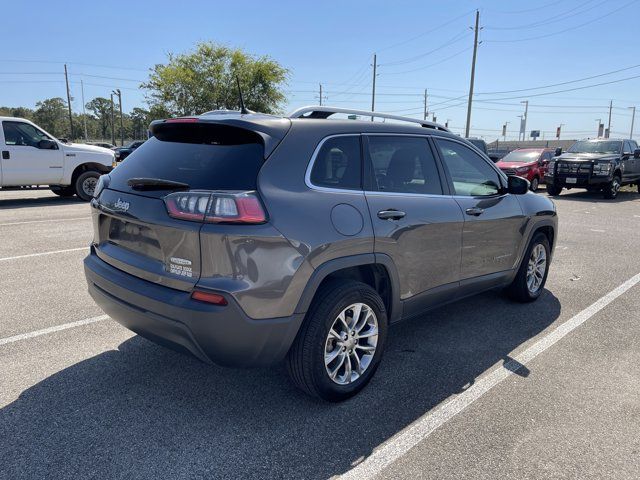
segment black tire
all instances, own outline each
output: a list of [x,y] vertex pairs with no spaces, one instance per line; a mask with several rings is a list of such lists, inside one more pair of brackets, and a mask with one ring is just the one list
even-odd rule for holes
[[539,184],[539,179],[536,177],[534,177],[530,183],[530,190],[534,192],[535,192],[538,190]]
[[[343,401],[355,395],[367,385],[377,370],[385,347],[387,331],[387,315],[384,303],[376,291],[366,284],[351,280],[335,280],[323,286],[316,295],[287,357],[287,370],[294,384],[303,391],[311,396],[333,402]],[[353,303],[363,303],[371,309],[377,318],[378,328],[377,343],[373,357],[361,375],[350,383],[341,385],[331,379],[325,365],[325,348],[330,329],[341,312]]]
[[71,197],[75,194],[75,190],[74,187],[70,186],[58,186],[54,187],[50,187],[50,190],[55,194],[59,196],[64,197],[66,198]]
[[621,186],[621,179],[620,175],[616,173],[613,178],[612,181],[607,184],[603,189],[603,195],[605,199],[614,199],[617,197],[619,190]]
[[[526,250],[515,278],[511,284],[507,287],[506,291],[510,298],[521,303],[526,303],[534,301],[540,296],[544,288],[548,274],[550,261],[550,246],[547,236],[542,233],[536,233],[532,239]],[[537,245],[541,245],[545,248],[546,262],[545,271],[540,285],[533,293],[529,288],[527,284],[527,272],[530,258],[534,249]]]
[[547,185],[547,193],[552,196],[559,196],[562,190],[562,187],[557,185],[552,184],[548,184],[550,185]]
[[76,177],[74,184],[74,189],[77,196],[81,199],[85,201],[90,201],[93,197],[93,191],[101,174],[97,171],[89,170],[82,173]]

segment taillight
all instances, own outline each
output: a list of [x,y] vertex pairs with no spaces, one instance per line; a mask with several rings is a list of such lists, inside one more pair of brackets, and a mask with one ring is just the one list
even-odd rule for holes
[[178,192],[168,195],[164,199],[169,216],[179,219],[212,223],[232,223],[257,224],[266,222],[266,215],[261,203],[255,192],[244,192],[238,193],[218,192],[191,191],[187,192]]

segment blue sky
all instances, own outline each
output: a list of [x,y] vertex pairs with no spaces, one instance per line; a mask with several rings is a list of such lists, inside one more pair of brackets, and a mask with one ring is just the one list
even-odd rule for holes
[[[145,104],[144,92],[138,88],[151,65],[165,61],[167,52],[189,51],[197,41],[210,40],[244,49],[253,54],[271,56],[290,70],[288,109],[318,102],[318,83],[323,82],[326,105],[370,109],[372,54],[378,53],[377,110],[422,117],[423,89],[428,89],[428,102],[441,124],[450,119],[450,127],[457,132],[464,127],[472,51],[474,11],[479,8],[481,27],[475,87],[476,93],[471,123],[472,134],[495,140],[504,122],[509,121],[508,137],[516,137],[522,100],[530,100],[527,130],[540,129],[548,139],[563,122],[563,138],[578,138],[595,135],[598,117],[607,122],[609,100],[613,100],[612,134],[629,136],[632,105],[640,105],[640,78],[566,92],[551,93],[640,75],[639,38],[640,1],[623,0],[457,1],[288,1],[153,1],[68,2],[51,0],[3,4],[0,63],[0,106],[34,106],[39,99],[64,95],[63,62],[69,64],[74,111],[82,111],[80,80],[85,83],[85,100],[108,95],[113,88],[122,88],[124,111]],[[517,92],[512,91],[566,82],[623,69],[617,73],[555,87]]]

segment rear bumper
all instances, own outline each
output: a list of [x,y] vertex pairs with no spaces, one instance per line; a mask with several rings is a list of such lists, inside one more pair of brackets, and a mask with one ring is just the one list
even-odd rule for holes
[[261,366],[273,364],[283,359],[288,351],[304,318],[304,314],[295,314],[290,317],[254,320],[245,314],[231,295],[225,295],[229,305],[217,306],[192,300],[189,293],[155,284],[128,274],[111,266],[99,258],[93,250],[84,260],[84,264],[89,293],[106,314],[130,330],[154,342],[173,349],[191,354],[205,362],[228,366]]

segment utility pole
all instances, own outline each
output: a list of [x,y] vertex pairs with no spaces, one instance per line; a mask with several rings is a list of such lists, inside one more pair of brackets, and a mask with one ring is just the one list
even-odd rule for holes
[[119,89],[114,90],[112,93],[118,96],[119,105],[120,121],[120,130],[121,142],[121,146],[124,146],[124,134],[123,121],[122,100],[121,90]]
[[562,127],[566,124],[561,123],[557,128],[557,136],[556,134],[557,140],[560,140],[561,132]]
[[596,138],[598,138],[602,136],[603,135],[602,128],[603,128],[602,119],[600,118],[595,120],[598,122],[598,128]]
[[610,104],[608,120],[608,127],[606,132],[605,133],[605,138],[609,138],[610,137],[611,129],[612,108],[612,101],[611,99]]
[[507,129],[508,124],[512,122],[506,121],[505,121],[502,132],[503,134],[503,141],[507,142],[506,141]]
[[479,10],[476,10],[475,24],[474,33],[474,46],[472,63],[470,84],[469,93],[467,115],[465,133],[465,137],[469,137],[470,126],[471,122],[471,113],[472,103],[474,84],[478,42],[479,20]]
[[424,92],[424,105],[423,120],[427,120],[428,113],[427,106],[427,89],[425,89]]
[[68,111],[70,124],[70,128],[69,141],[73,140],[73,124],[71,106],[71,100],[69,84],[68,77],[67,65],[65,63],[64,65],[65,79],[66,83],[66,87],[68,106]]
[[[373,70],[372,91],[372,101],[371,112],[375,111],[375,103],[376,83],[377,61],[377,56],[378,55],[374,54],[373,59]],[[372,123],[374,121],[374,117],[372,115],[371,119]]]
[[81,88],[82,108],[83,114],[84,132],[85,142],[88,141],[87,127],[86,118],[85,103],[84,92],[83,81],[81,78]]
[[114,146],[116,143],[115,139],[114,120],[114,110],[113,93],[111,93],[110,98],[111,103],[110,107],[111,119],[111,142]]
[[322,85],[320,82],[319,87],[319,105],[322,106],[323,96],[322,89]]
[[630,135],[630,139],[633,140],[634,123],[635,119],[636,107],[634,106],[632,107],[627,107],[631,109],[632,109],[632,117]]
[[445,123],[445,128],[449,128],[449,124],[452,120],[451,119],[447,119]]
[[522,131],[523,129],[522,136],[522,140],[525,141],[526,139],[526,128],[528,113],[528,106],[529,102],[527,99],[526,101],[522,101],[519,103],[524,103],[525,105],[525,111],[524,113]]

